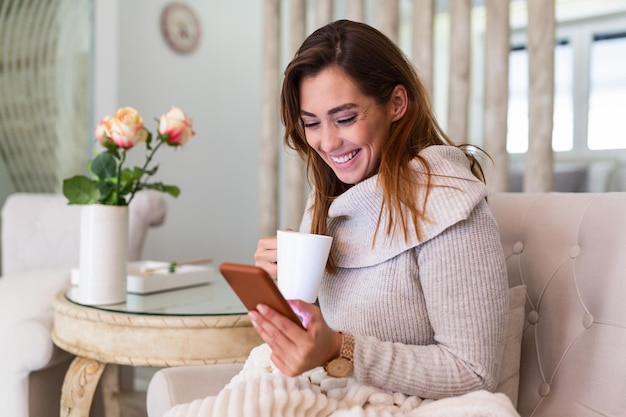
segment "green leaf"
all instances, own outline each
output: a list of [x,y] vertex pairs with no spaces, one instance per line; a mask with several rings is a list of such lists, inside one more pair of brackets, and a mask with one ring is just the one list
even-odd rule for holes
[[154,175],[158,171],[159,165],[155,165],[154,168],[146,170],[144,172],[146,175],[150,176]]
[[98,201],[102,204],[116,204],[109,201],[116,201],[117,199],[116,188],[116,184],[111,182],[101,181],[97,183],[99,191],[99,197]]
[[126,205],[124,201],[120,202],[118,198],[118,196],[116,192],[111,192],[107,197],[100,200],[99,202],[100,204],[109,205]]
[[128,168],[123,169],[122,172],[121,176],[121,180],[123,184],[130,182],[134,182],[140,180],[141,178],[145,173],[145,171],[138,167],[134,167],[132,170]]
[[100,197],[100,193],[96,182],[82,175],[79,175],[63,180],[63,194],[68,200],[68,204],[79,204],[83,205],[97,203]]
[[124,196],[132,192],[135,187],[135,182],[122,182],[122,185],[120,191],[119,191],[121,196]]
[[112,155],[115,159],[119,160],[120,158],[120,149],[116,144],[111,142],[106,146],[105,146],[107,150],[105,151]]
[[169,140],[171,135],[169,134],[163,134],[159,133],[158,137],[160,141],[167,143],[165,144],[169,144]]
[[145,184],[143,188],[145,188],[154,190],[167,193],[176,198],[180,195],[180,190],[178,186],[168,185],[167,185],[160,183],[153,183],[151,184]]
[[151,150],[152,134],[150,131],[147,131],[147,137],[145,142],[147,150]]
[[114,157],[108,152],[105,152],[98,155],[93,161],[91,165],[91,169],[93,173],[97,178],[101,179],[116,178],[117,174],[117,163]]

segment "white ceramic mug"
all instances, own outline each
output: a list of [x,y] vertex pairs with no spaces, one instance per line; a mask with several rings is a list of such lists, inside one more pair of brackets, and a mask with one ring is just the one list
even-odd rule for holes
[[277,230],[277,272],[278,286],[285,299],[299,299],[311,303],[315,302],[328,258],[333,237],[314,234]]

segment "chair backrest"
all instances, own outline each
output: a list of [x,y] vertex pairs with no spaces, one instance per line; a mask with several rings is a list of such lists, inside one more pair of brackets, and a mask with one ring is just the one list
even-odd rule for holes
[[[80,241],[80,206],[68,205],[65,196],[56,194],[16,193],[9,196],[2,207],[1,218],[1,262],[3,275],[23,270],[46,267],[64,267],[73,268],[78,266]],[[129,208],[129,260],[140,260],[148,228],[163,224],[167,213],[167,205],[162,194],[154,191],[143,191],[136,195]]]
[[626,344],[626,193],[502,193],[489,196],[489,203],[500,227],[502,240],[507,258],[510,287],[524,283],[527,287],[526,320],[522,341],[518,410],[522,416],[623,416],[626,409],[626,356],[623,352]]

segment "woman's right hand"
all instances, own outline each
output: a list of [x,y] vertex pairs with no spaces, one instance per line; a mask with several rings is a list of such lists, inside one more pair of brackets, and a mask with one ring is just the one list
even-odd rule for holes
[[277,239],[275,235],[271,237],[261,238],[258,242],[256,251],[254,255],[255,265],[265,270],[275,281],[277,278]]

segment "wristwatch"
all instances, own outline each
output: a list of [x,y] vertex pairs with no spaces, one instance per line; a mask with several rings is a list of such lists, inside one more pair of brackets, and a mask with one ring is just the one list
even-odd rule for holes
[[339,356],[327,362],[324,367],[327,374],[333,377],[344,377],[350,374],[353,368],[354,337],[350,333],[344,332],[339,332],[342,336],[342,343]]

